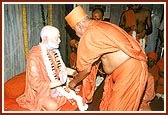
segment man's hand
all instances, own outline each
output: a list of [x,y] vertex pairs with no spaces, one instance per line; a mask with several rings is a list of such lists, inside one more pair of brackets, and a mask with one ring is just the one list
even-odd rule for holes
[[73,77],[77,76],[78,72],[76,71],[74,71],[72,75]]
[[68,85],[69,88],[73,90],[74,90],[76,85],[77,85],[77,82],[75,80],[71,80]]
[[75,69],[69,68],[67,66],[67,69],[68,75],[72,76],[76,76],[78,73]]
[[[80,72],[74,77],[73,76],[73,80],[69,82],[69,83],[68,87],[73,90],[74,90],[76,85],[89,75],[89,74],[91,70],[91,66],[87,68],[82,71],[78,71]],[[73,74],[75,74],[74,72]]]

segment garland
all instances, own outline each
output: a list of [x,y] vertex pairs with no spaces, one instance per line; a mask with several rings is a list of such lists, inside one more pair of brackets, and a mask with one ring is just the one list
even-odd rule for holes
[[[88,109],[88,105],[87,104],[83,104],[82,99],[83,98],[79,95],[77,95],[75,91],[71,90],[68,91],[70,92],[65,91],[66,87],[67,86],[59,87],[55,88],[57,89],[52,89],[53,93],[52,95],[53,97],[58,96],[63,96],[67,97],[67,98],[73,106],[74,102],[69,99],[73,99],[76,100],[78,107],[80,111],[84,111]],[[55,70],[51,69],[55,67],[52,67],[52,61],[51,63],[50,58],[47,53],[46,46],[40,43],[39,44],[41,48],[42,54],[44,61],[44,63],[46,67],[48,75],[51,81],[55,81],[59,79],[56,79],[55,74],[56,76]],[[69,79],[67,77],[67,72],[66,67],[62,60],[61,55],[58,49],[57,49],[53,52],[55,52],[55,58],[56,62],[60,62],[58,63],[57,63],[59,70],[59,77],[62,84],[69,82]],[[65,81],[68,80],[67,82]],[[57,59],[58,58],[60,59]]]
[[28,42],[27,31],[27,27],[26,14],[26,5],[23,4],[22,7],[22,13],[23,27],[24,41],[25,51],[26,59],[28,55],[28,50],[29,52],[28,47]]
[[57,74],[53,66],[54,66],[53,63],[52,63],[50,58],[46,50],[46,46],[40,43],[39,46],[40,44],[41,49],[44,62],[44,64],[45,64],[48,75],[51,81],[57,81],[59,79],[63,85],[66,81],[67,79],[67,72],[66,67],[63,61],[60,53],[58,49],[55,50],[55,55],[54,53],[55,58],[59,71],[59,73]]
[[44,27],[46,25],[45,21],[44,8],[42,4],[40,5],[41,7],[41,12],[43,24]]
[[52,23],[53,14],[52,16],[52,4],[50,4],[49,7],[49,16],[50,14],[49,18],[50,16],[49,23],[50,25],[54,25]]
[[41,49],[44,62],[44,63],[46,67],[47,73],[51,81],[55,81],[56,80],[54,76],[55,76],[52,70],[50,62],[48,58],[46,48],[44,44],[43,46],[40,42],[39,46],[40,44]]

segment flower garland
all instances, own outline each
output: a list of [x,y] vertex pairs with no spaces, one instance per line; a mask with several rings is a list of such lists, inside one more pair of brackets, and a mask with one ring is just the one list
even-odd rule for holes
[[55,79],[53,71],[52,71],[50,62],[47,55],[46,46],[40,43],[39,46],[40,44],[41,49],[44,62],[44,64],[45,64],[48,75],[51,81],[55,81],[57,79]]
[[41,5],[41,13],[43,24],[44,27],[46,24],[44,12],[44,7],[41,3],[40,7]]
[[68,74],[67,76],[67,70],[65,65],[63,61],[60,53],[58,49],[54,49],[53,51],[55,52],[55,58],[57,65],[59,69],[59,77],[61,82],[64,83],[66,82]]
[[[52,96],[54,97],[59,96],[63,96],[67,97],[67,98],[72,105],[74,104],[74,102],[70,100],[72,99],[76,100],[78,107],[80,111],[84,111],[88,109],[88,105],[87,104],[83,104],[82,99],[83,98],[79,95],[77,95],[75,91],[71,90],[68,91],[70,92],[65,91],[66,87],[66,86],[61,87],[63,86],[59,87],[55,87],[57,88],[55,89],[50,90],[52,91]],[[48,75],[51,81],[55,81],[59,79],[55,79],[54,75],[54,71],[52,70],[51,63],[48,56],[47,57],[47,53],[46,46],[41,43],[39,43],[39,44],[41,48],[42,54],[44,61],[44,63],[46,67]],[[55,59],[57,60],[55,61],[59,60],[60,64],[59,69],[60,69],[59,74],[60,81],[62,80],[60,79],[64,79],[64,83],[61,82],[63,84],[67,81],[65,80],[69,80],[67,76],[67,73],[65,64],[64,64],[59,51],[57,48],[55,51],[54,49],[55,55],[55,57],[60,59]]]
[[49,7],[49,11],[50,19],[49,24],[52,25],[53,25],[52,22],[53,15],[52,14],[52,4],[50,4]]
[[[66,81],[67,79],[67,72],[66,67],[62,60],[60,53],[58,49],[56,49],[56,53],[54,53],[58,55],[55,55],[56,58],[59,58],[60,65],[59,63],[60,67],[59,68],[59,72],[58,76],[56,77],[56,74],[54,69],[52,69],[52,63],[49,59],[46,48],[46,46],[41,43],[39,44],[41,48],[42,54],[44,60],[44,64],[45,64],[48,75],[51,81],[55,81],[58,80],[57,78],[58,77],[63,85]],[[55,59],[57,60],[59,59]],[[58,66],[58,63],[57,64]]]
[[22,14],[23,24],[23,28],[24,40],[25,52],[26,58],[28,55],[28,50],[29,52],[28,47],[28,42],[27,31],[27,27],[26,14],[26,5],[23,4],[22,7]]

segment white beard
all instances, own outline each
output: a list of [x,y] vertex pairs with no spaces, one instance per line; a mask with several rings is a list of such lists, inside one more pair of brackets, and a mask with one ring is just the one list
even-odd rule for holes
[[52,42],[50,42],[47,44],[47,48],[51,50],[56,49],[60,48],[59,47],[59,44],[56,44]]

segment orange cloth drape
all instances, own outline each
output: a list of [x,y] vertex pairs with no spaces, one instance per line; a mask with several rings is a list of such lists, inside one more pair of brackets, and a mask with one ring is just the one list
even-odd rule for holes
[[124,15],[126,19],[126,27],[131,27],[136,25],[135,15],[133,10],[129,10],[125,12]]
[[158,81],[158,85],[156,91],[156,93],[164,94],[164,78],[162,77],[160,77]]
[[[26,75],[26,81],[25,92],[20,96],[16,99],[16,100],[20,107],[26,108],[30,110],[37,111],[43,110],[42,105],[48,103],[48,98],[51,98],[50,93],[50,82],[51,82],[49,78],[46,69],[46,65],[45,67],[44,61],[42,57],[42,52],[40,46],[35,46],[30,50],[29,57],[27,58]],[[61,107],[62,106],[67,110],[73,110],[77,109],[77,103],[74,104],[76,105],[71,105],[68,101],[67,103],[67,98],[63,96],[62,96],[59,98],[56,97],[54,98],[56,102],[58,107],[57,110],[62,110]],[[51,55],[52,54],[50,52],[49,55]],[[56,64],[54,63],[53,63],[54,65]],[[49,56],[51,57],[53,56]]]
[[150,102],[155,96],[154,82],[154,78],[152,74],[150,73],[148,73],[148,79],[145,91],[143,100],[146,102]]
[[77,54],[75,52],[71,52],[70,55],[70,67],[72,68],[76,67]]
[[[148,75],[146,62],[147,60],[145,53],[140,44],[127,33],[122,29],[115,25],[107,22],[101,22],[91,21],[89,22],[89,26],[87,29],[85,33],[81,38],[79,42],[77,56],[77,67],[78,71],[81,71],[87,68],[92,66],[93,63],[99,59],[104,53],[117,51],[121,50],[131,57],[133,57],[126,62],[127,63],[122,64],[122,66],[118,67],[111,75],[107,75],[105,80],[104,89],[102,100],[100,107],[100,110],[137,110],[146,84]],[[94,93],[93,88],[95,84],[95,79],[96,69],[98,65],[96,65],[92,67],[92,70],[89,76],[83,80],[83,96],[84,102],[90,102],[92,97]],[[115,84],[112,83],[115,82]]]
[[157,64],[152,67],[150,71],[150,73],[154,76],[154,80],[158,83],[156,89],[156,93],[164,94],[164,76],[160,76],[159,74],[159,70],[163,72],[164,72],[164,58],[161,58],[157,63]]

